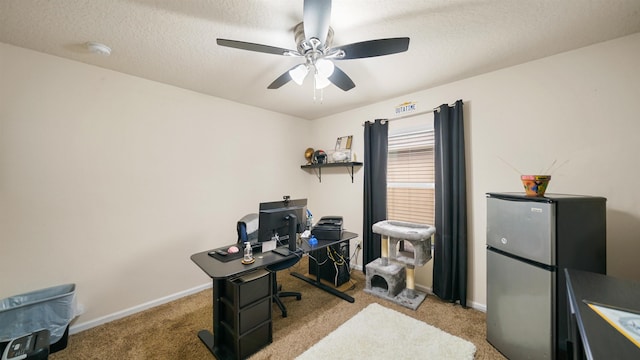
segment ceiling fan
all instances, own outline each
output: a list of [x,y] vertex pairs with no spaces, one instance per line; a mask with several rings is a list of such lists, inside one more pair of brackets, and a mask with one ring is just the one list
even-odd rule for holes
[[408,51],[409,37],[378,39],[354,43],[332,48],[333,30],[329,25],[331,12],[331,0],[304,0],[303,9],[303,21],[294,27],[294,35],[298,50],[293,50],[253,43],[217,38],[217,44],[222,46],[264,53],[304,58],[304,62],[295,66],[274,80],[267,88],[272,89],[277,89],[292,80],[300,86],[310,71],[314,76],[315,89],[321,89],[332,84],[345,91],[352,89],[355,85],[351,78],[333,63],[333,60],[343,60],[382,56]]

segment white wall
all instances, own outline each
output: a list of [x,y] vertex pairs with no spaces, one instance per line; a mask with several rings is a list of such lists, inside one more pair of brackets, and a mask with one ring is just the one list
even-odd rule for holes
[[[462,99],[465,103],[469,210],[469,300],[480,309],[486,302],[485,245],[485,192],[522,190],[517,173],[501,159],[524,172],[537,172],[550,166],[554,160],[567,163],[554,172],[548,192],[598,195],[608,197],[608,270],[610,274],[640,280],[636,257],[640,249],[640,194],[633,183],[640,175],[634,147],[640,132],[638,95],[640,91],[640,34],[634,35],[412,94],[311,122],[254,108],[0,43],[0,250],[1,297],[71,281],[78,285],[78,298],[87,310],[75,323],[84,323],[209,283],[208,279],[189,259],[190,254],[229,243],[235,239],[234,222],[246,212],[256,211],[258,201],[278,200],[283,194],[307,198],[316,219],[325,215],[344,215],[346,229],[362,234],[362,167],[356,170],[353,184],[345,169],[324,169],[321,184],[314,175],[299,169],[305,147],[332,149],[338,136],[354,135],[353,147],[360,161],[363,153],[363,121],[393,116],[394,106],[407,101],[417,101],[420,111]],[[306,138],[292,137],[279,145],[270,140],[270,148],[262,147],[262,139],[288,132],[314,134]],[[417,285],[431,288],[430,266],[417,270]]]
[[[355,151],[361,155],[363,144],[363,121],[393,117],[394,107],[406,101],[417,101],[419,110],[425,110],[460,99],[464,100],[465,134],[467,150],[469,239],[469,299],[475,307],[483,308],[486,303],[486,272],[485,239],[486,225],[485,192],[522,191],[518,173],[512,166],[524,173],[538,173],[548,168],[556,161],[556,165],[565,164],[551,172],[552,178],[547,192],[604,196],[607,200],[607,268],[610,275],[640,280],[640,269],[637,265],[637,256],[640,252],[640,192],[636,184],[640,174],[637,147],[640,131],[640,61],[640,33],[427,90],[414,93],[312,122],[316,146],[332,147],[336,137],[353,134]],[[362,234],[362,171],[358,171],[353,185],[342,173],[323,176],[322,183],[310,178],[310,200],[318,214],[338,213],[344,215],[347,226]],[[431,266],[416,270],[416,284],[431,289]]]
[[87,310],[75,323],[85,323],[211,282],[189,258],[193,253],[236,242],[235,222],[246,213],[258,211],[258,202],[278,200],[286,193],[294,197],[308,197],[308,176],[298,168],[306,144],[298,137],[285,136],[291,132],[308,133],[309,121],[263,110],[0,43],[0,271],[1,275],[0,298],[64,283],[76,283],[78,300]]

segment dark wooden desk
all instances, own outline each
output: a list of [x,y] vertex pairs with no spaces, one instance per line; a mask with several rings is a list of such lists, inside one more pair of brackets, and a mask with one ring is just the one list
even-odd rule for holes
[[632,310],[640,310],[640,282],[636,282],[599,274],[569,269],[565,269],[566,280],[569,302],[569,326],[570,338],[574,344],[573,359],[580,359],[584,358],[600,360],[617,359],[640,359],[640,349],[587,305],[584,300]]
[[[191,260],[207,274],[213,280],[213,333],[207,330],[198,331],[198,336],[216,358],[221,359],[230,359],[239,358],[239,354],[228,350],[233,347],[227,345],[221,346],[224,342],[220,329],[221,325],[220,320],[220,295],[228,280],[256,270],[263,269],[270,265],[285,261],[311,251],[320,249],[358,237],[356,233],[344,231],[340,240],[318,240],[318,244],[311,246],[304,240],[298,246],[298,252],[285,256],[272,252],[254,253],[255,262],[248,265],[241,264],[242,258],[225,262],[220,261],[207,254],[212,249],[191,255]],[[300,274],[293,273],[293,275],[313,285],[353,303],[353,298],[335,289],[322,284],[319,277],[315,281]]]
[[209,276],[213,279],[225,279],[247,273],[257,269],[261,269],[273,264],[278,263],[297,256],[302,256],[302,251],[298,254],[292,254],[286,257],[272,252],[258,253],[254,253],[255,263],[247,265],[241,263],[242,257],[238,259],[225,262],[220,261],[208,255],[209,250],[191,255],[191,260]]

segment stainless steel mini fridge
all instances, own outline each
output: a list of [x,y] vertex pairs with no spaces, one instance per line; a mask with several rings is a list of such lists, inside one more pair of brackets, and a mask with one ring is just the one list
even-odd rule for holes
[[567,326],[567,296],[563,268],[569,268],[606,274],[606,199],[602,197],[548,194],[544,197],[531,197],[516,193],[487,193],[487,340],[509,359],[564,359],[568,357],[567,350],[568,333]]

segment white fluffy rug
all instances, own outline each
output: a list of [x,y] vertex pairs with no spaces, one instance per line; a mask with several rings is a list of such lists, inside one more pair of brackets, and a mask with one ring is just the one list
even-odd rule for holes
[[373,303],[368,306],[299,356],[297,360],[323,359],[473,359],[476,349],[475,345],[467,341],[447,333],[423,322],[377,304]]

